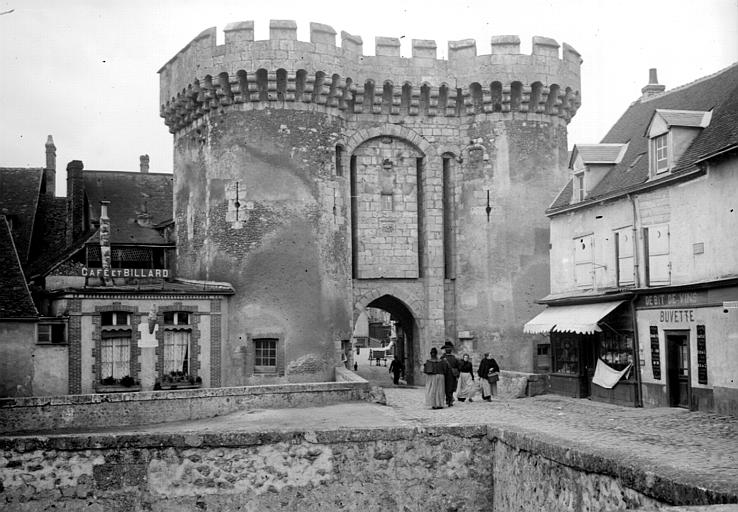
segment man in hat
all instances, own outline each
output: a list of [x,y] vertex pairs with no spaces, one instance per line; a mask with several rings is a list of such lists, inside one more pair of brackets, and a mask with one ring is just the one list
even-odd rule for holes
[[459,362],[452,352],[455,346],[448,339],[442,347],[444,353],[440,358],[445,361],[447,366],[445,374],[445,391],[447,406],[452,407],[454,399],[453,394],[457,386],[457,381],[459,374]]

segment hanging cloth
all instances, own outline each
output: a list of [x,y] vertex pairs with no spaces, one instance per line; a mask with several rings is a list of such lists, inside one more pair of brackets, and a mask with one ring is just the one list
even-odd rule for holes
[[614,387],[624,375],[630,371],[632,365],[630,363],[627,367],[620,371],[614,369],[607,365],[602,359],[598,359],[596,369],[592,381],[592,383],[604,388],[610,389]]

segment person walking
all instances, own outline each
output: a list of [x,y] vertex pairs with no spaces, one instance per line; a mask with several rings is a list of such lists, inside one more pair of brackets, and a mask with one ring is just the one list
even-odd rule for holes
[[404,365],[402,361],[394,357],[389,367],[389,371],[393,376],[393,382],[395,385],[399,385],[399,380],[401,376],[404,372]]
[[477,371],[482,387],[482,398],[486,401],[491,401],[491,396],[496,394],[497,390],[497,381],[499,378],[499,367],[497,363],[490,355],[490,353],[485,353]]
[[456,397],[459,402],[463,402],[468,399],[469,402],[473,402],[474,388],[474,382],[473,367],[468,354],[464,354],[459,364],[459,377],[456,392]]
[[430,351],[430,358],[424,364],[423,371],[426,375],[425,392],[425,405],[434,409],[442,409],[446,395],[445,390],[445,375],[447,372],[447,363],[438,358],[438,351],[434,346]]
[[453,406],[454,399],[453,394],[456,390],[457,386],[457,380],[459,376],[459,362],[452,352],[454,348],[453,344],[447,340],[443,346],[444,353],[441,359],[445,361],[448,367],[445,376],[445,388],[446,402],[449,407]]

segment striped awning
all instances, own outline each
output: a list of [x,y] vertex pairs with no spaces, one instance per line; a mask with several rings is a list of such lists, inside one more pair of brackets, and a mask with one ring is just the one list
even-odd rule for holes
[[582,334],[592,334],[602,330],[597,323],[625,301],[616,301],[564,306],[550,306],[524,325],[524,332],[531,334],[554,332],[570,332]]

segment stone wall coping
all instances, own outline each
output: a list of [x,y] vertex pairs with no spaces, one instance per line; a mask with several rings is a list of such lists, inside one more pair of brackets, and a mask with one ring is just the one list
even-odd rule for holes
[[530,452],[559,464],[587,472],[608,475],[620,480],[624,486],[642,493],[657,500],[670,503],[688,502],[699,504],[738,501],[738,494],[730,490],[715,489],[713,483],[695,481],[695,475],[689,475],[690,481],[678,474],[674,474],[666,468],[656,468],[646,459],[641,459],[637,456],[626,457],[622,452],[610,452],[596,449],[584,444],[579,445],[565,444],[550,435],[530,432],[523,433],[502,428],[489,426],[488,439],[500,442],[519,450]]
[[337,366],[335,369],[336,374],[335,378],[336,382],[351,382],[365,384],[369,382],[359,375],[352,371],[347,369],[342,366]]
[[102,403],[149,401],[164,400],[177,400],[199,398],[209,398],[254,395],[308,393],[324,391],[341,391],[364,388],[368,382],[362,379],[350,381],[284,384],[250,386],[172,390],[119,393],[108,393],[77,395],[67,395],[36,397],[8,398],[0,399],[0,411],[9,409],[27,407],[82,405]]
[[694,475],[690,475],[691,483],[666,468],[654,468],[646,461],[634,456],[623,458],[623,453],[610,453],[587,446],[565,444],[550,435],[531,432],[519,432],[500,427],[481,424],[471,425],[426,426],[354,429],[348,430],[300,431],[221,432],[99,434],[74,434],[42,436],[0,436],[0,450],[22,453],[40,450],[59,450],[64,451],[163,448],[199,448],[240,447],[281,443],[299,443],[304,442],[318,444],[380,442],[449,436],[468,438],[486,438],[492,442],[499,442],[518,450],[531,453],[562,465],[586,472],[608,475],[621,481],[624,486],[665,503],[690,503],[697,504],[738,502],[738,494],[731,490],[708,488],[705,482],[694,481]]
[[544,380],[548,378],[548,374],[533,373],[507,370],[501,370],[500,373],[502,377],[508,377],[512,378],[517,377],[527,377],[528,382],[535,381]]

